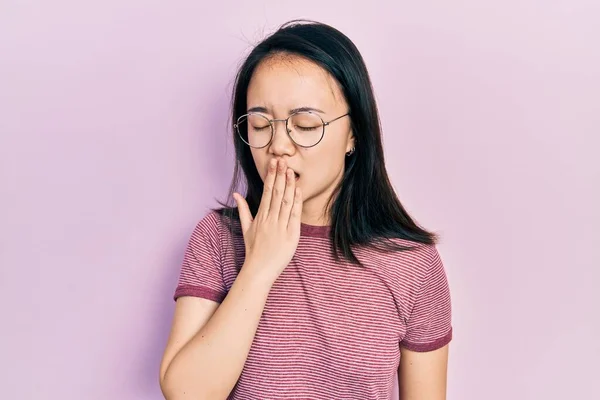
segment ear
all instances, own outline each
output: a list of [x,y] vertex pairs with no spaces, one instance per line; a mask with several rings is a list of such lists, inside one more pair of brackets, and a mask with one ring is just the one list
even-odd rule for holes
[[353,131],[350,131],[348,136],[346,148],[346,153],[347,153],[354,150],[355,148],[355,138],[352,132]]

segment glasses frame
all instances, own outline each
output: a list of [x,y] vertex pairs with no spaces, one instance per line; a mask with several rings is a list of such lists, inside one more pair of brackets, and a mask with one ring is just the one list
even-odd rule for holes
[[[272,143],[275,130],[274,123],[279,121],[281,122],[285,122],[286,133],[293,143],[302,148],[311,148],[319,144],[323,139],[325,135],[325,128],[334,122],[350,114],[349,112],[333,119],[325,122],[322,117],[318,114],[309,110],[307,111],[298,111],[290,115],[284,119],[270,119],[262,113],[252,112],[240,116],[233,125],[234,128],[241,140],[251,148],[260,149],[267,147]],[[322,127],[323,125],[321,136],[315,144],[307,146],[297,143],[291,135],[291,131],[288,127],[289,120],[294,116],[300,114],[311,114],[317,116],[322,122]],[[245,117],[247,118],[252,115],[257,115],[263,118],[269,122],[271,130],[271,135],[269,141],[263,146],[253,146],[243,138],[242,134],[239,129],[240,120]]]

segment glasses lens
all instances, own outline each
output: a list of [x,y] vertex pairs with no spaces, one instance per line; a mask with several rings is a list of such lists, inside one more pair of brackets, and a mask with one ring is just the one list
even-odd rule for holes
[[288,122],[288,128],[290,131],[290,135],[295,142],[300,146],[309,147],[316,145],[322,139],[324,131],[323,120],[318,115],[307,112],[300,112],[293,115]]
[[259,114],[249,114],[239,118],[236,127],[239,135],[244,142],[250,146],[258,148],[265,147],[271,141],[272,131],[270,121],[265,117]]

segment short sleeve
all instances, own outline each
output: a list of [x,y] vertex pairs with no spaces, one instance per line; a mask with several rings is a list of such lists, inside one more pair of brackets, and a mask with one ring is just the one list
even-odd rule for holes
[[180,297],[187,296],[199,297],[214,301],[220,302],[225,298],[227,291],[224,284],[222,272],[219,219],[215,212],[210,212],[196,226],[189,240],[184,256],[177,285],[174,296],[175,301]]
[[412,310],[407,321],[406,333],[400,345],[409,350],[420,352],[432,351],[441,348],[450,342],[452,338],[451,309],[451,302],[449,286],[443,263],[436,248],[432,245],[428,250],[430,260],[419,289],[416,292]]

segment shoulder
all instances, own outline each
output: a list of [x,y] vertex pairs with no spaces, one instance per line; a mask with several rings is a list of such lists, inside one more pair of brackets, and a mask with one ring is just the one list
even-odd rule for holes
[[215,234],[219,236],[231,231],[232,227],[234,231],[240,226],[239,221],[228,213],[226,209],[211,209],[196,223],[195,231],[206,233]]
[[226,209],[211,209],[197,222],[192,235],[192,241],[197,241],[210,242],[211,246],[222,248],[236,242],[238,238],[242,238],[241,225],[238,219]]
[[223,226],[223,222],[218,212],[213,210],[208,211],[210,212],[205,213],[203,217],[198,221],[197,220],[192,236],[214,237],[220,237]]
[[398,265],[409,264],[417,269],[426,269],[434,261],[439,258],[439,253],[436,244],[421,243],[404,239],[394,239],[386,239],[368,246],[361,246],[359,252],[362,257],[368,260],[369,259],[385,262],[387,264]]
[[365,264],[385,275],[390,279],[397,282],[403,282],[412,286],[418,287],[435,270],[443,266],[436,244],[427,244],[415,242],[403,239],[390,239],[390,244],[403,250],[386,248],[382,245],[364,247],[360,251],[359,259]]

